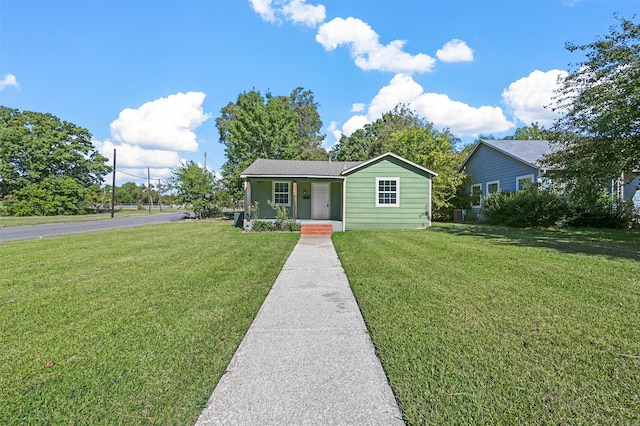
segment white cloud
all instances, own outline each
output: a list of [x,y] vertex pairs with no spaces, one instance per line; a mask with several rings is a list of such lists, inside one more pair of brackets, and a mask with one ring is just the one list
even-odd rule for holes
[[146,103],[136,109],[124,109],[111,124],[111,137],[103,141],[94,140],[93,143],[97,150],[108,159],[109,164],[113,164],[113,152],[116,148],[116,177],[118,181],[141,181],[146,179],[149,167],[152,179],[166,179],[171,175],[171,171],[181,164],[182,159],[179,153],[185,151],[197,151],[198,147],[194,130],[211,116],[203,112],[202,105],[206,94],[199,92],[188,92],[175,94]]
[[554,92],[558,87],[558,77],[564,78],[568,75],[567,71],[554,69],[546,72],[535,70],[526,77],[524,77],[512,83],[503,91],[502,96],[504,102],[512,113],[518,120],[526,125],[537,122],[541,125],[550,126],[559,115],[550,108],[545,108],[545,106],[552,106],[553,100]]
[[97,141],[93,142],[100,153],[109,159],[111,165],[113,161],[113,150],[116,149],[116,168],[122,168],[151,167],[155,168],[162,167],[176,167],[180,161],[179,153],[175,151],[146,149],[128,144],[115,144],[108,139],[103,142]]
[[286,4],[282,7],[282,11],[289,20],[295,23],[301,23],[311,27],[314,27],[324,21],[326,16],[326,10],[324,5],[319,5],[315,6],[306,4],[304,0],[293,0]]
[[362,112],[366,108],[366,104],[362,103],[354,103],[350,111],[353,112]]
[[513,128],[514,124],[508,121],[499,107],[489,106],[474,107],[462,102],[451,100],[447,95],[434,93],[425,93],[422,87],[409,76],[404,74],[397,74],[392,79],[389,84],[381,89],[371,102],[366,115],[354,115],[344,124],[342,130],[345,135],[349,135],[359,128],[378,119],[385,113],[394,109],[397,105],[402,104],[406,105],[420,116],[431,122],[439,129],[449,128],[452,133],[458,136],[476,136],[482,133],[499,133]]
[[333,135],[336,142],[341,138],[342,132],[338,129],[338,125],[339,123],[335,121],[332,121],[327,128],[328,132]]
[[275,22],[276,18],[275,17],[275,12],[272,7],[272,0],[250,0],[251,5],[254,11],[260,15],[263,20],[270,22]]
[[120,113],[118,118],[110,124],[113,140],[126,144],[177,151],[198,151],[198,146],[194,130],[200,126],[203,122],[209,119],[210,115],[203,112],[202,104],[206,95],[201,92],[188,92],[175,94],[146,103],[136,109],[127,108]]
[[348,119],[345,123],[342,128],[342,133],[349,136],[358,129],[373,121],[367,116],[363,115],[355,115]]
[[473,61],[473,51],[463,40],[453,39],[446,43],[441,49],[437,50],[436,55],[438,59],[444,62],[468,62]]
[[14,74],[8,74],[1,80],[0,81],[0,90],[2,90],[5,88],[10,86],[19,87],[19,84]]
[[313,5],[307,4],[305,0],[250,0],[251,5],[253,10],[260,15],[262,19],[268,22],[278,22],[278,16],[283,16],[285,20],[295,23],[302,24],[312,27],[314,27],[323,22],[326,16],[326,9],[324,5]]
[[426,93],[414,101],[411,105],[419,114],[435,124],[437,128],[449,128],[454,134],[462,136],[475,136],[482,133],[498,133],[506,131],[514,127],[513,123],[509,122],[500,107],[494,106],[486,106],[474,107],[462,102],[452,100],[446,94]]
[[435,62],[433,58],[428,55],[420,53],[416,55],[412,55],[402,50],[406,41],[400,40],[395,40],[386,45],[380,44],[378,35],[368,24],[357,18],[350,17],[346,19],[336,18],[327,23],[321,25],[316,36],[316,41],[322,45],[327,51],[335,50],[338,46],[345,45],[349,46],[351,54],[357,66],[363,70],[373,70],[410,73],[431,71]]

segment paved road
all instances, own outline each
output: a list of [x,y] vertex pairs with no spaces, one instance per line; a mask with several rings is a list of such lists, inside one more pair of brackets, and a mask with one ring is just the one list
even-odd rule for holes
[[167,213],[136,217],[120,218],[83,222],[79,222],[18,227],[0,229],[0,242],[7,241],[30,239],[97,231],[141,226],[145,225],[167,223],[180,220],[184,217],[184,212]]

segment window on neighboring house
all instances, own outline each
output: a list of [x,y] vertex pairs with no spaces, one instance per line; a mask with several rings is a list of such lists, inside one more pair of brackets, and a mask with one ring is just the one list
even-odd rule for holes
[[376,207],[399,207],[399,178],[376,178]]
[[533,184],[534,174],[529,174],[531,175],[526,175],[517,177],[516,180],[516,191],[519,191]]
[[290,206],[290,182],[279,182],[275,181],[273,184],[273,200],[274,204],[284,206]]
[[471,201],[472,207],[480,207],[481,205],[482,193],[482,184],[473,184],[471,187]]
[[486,191],[487,195],[489,195],[493,193],[501,191],[500,190],[500,182],[498,181],[491,181],[493,182],[488,182],[486,185]]

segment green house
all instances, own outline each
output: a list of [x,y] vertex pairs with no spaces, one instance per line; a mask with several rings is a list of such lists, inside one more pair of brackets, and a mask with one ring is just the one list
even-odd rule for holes
[[250,206],[258,202],[259,210],[257,219],[275,219],[275,211],[269,206],[269,202],[286,207],[290,217],[300,223],[317,222],[332,223],[335,231],[363,229],[408,229],[429,227],[431,223],[431,202],[432,178],[438,174],[393,153],[386,153],[370,160],[358,162],[307,161],[258,159],[241,174],[245,182],[245,228],[248,223]]

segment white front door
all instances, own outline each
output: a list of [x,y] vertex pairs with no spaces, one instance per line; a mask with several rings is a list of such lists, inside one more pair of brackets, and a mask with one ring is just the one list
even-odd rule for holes
[[312,219],[321,220],[326,220],[330,219],[330,183],[312,183]]

